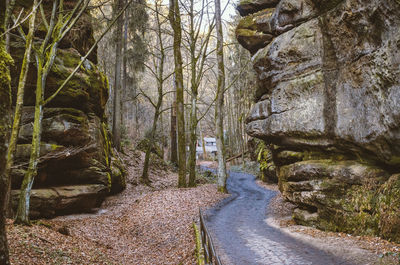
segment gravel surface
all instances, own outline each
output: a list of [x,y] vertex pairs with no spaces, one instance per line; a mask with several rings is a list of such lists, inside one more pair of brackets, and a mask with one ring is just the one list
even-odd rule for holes
[[234,172],[230,172],[227,184],[228,190],[232,195],[207,213],[206,219],[219,251],[224,264],[235,264],[239,265],[248,264],[294,264],[298,265],[305,264],[353,264],[345,260],[295,238],[283,232],[277,227],[267,224],[266,220],[267,216],[266,208],[270,201],[275,196],[277,192],[260,187],[255,182],[255,177],[249,174]]

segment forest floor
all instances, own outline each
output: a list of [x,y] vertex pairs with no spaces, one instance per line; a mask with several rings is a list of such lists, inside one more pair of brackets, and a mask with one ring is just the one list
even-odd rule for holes
[[198,207],[208,208],[227,196],[217,192],[216,184],[205,184],[194,188],[176,189],[178,177],[159,161],[153,164],[150,174],[152,182],[151,187],[137,184],[141,172],[144,153],[131,151],[124,159],[128,167],[127,188],[121,193],[107,198],[100,208],[94,213],[63,216],[50,220],[39,220],[29,227],[13,225],[12,221],[8,220],[8,234],[12,264],[183,264],[196,264],[194,252],[195,246],[193,223],[198,221]]

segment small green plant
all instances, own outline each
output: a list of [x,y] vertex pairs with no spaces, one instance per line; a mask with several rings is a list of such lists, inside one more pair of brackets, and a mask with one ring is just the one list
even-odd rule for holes
[[205,171],[196,171],[196,184],[205,184],[209,183],[213,184],[217,183],[217,176],[212,172],[208,170],[203,170]]
[[272,164],[273,163],[272,158],[272,154],[269,147],[262,141],[261,140],[257,146],[257,151],[258,155],[257,156],[257,160],[259,164],[259,168],[261,173],[261,180],[264,180],[265,176],[264,175],[264,171],[268,169]]

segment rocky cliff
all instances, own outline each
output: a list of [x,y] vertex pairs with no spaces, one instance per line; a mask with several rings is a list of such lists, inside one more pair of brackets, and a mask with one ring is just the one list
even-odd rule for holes
[[[42,132],[41,155],[38,174],[35,179],[31,197],[31,217],[50,217],[61,214],[86,211],[99,206],[107,194],[121,191],[125,186],[125,175],[123,167],[112,148],[110,135],[107,129],[107,120],[105,116],[105,105],[108,99],[108,81],[104,74],[99,71],[96,65],[97,57],[94,53],[65,88],[44,110]],[[62,83],[78,64],[82,56],[87,52],[94,42],[90,16],[85,14],[71,32],[60,45],[54,65],[48,78],[45,90],[45,98],[55,92],[58,87]],[[24,109],[15,160],[15,167],[12,173],[12,193],[14,208],[17,204],[19,190],[30,153],[33,127],[33,107],[35,100],[36,67],[32,61],[29,71],[24,102]],[[11,69],[12,89],[15,101],[24,44],[19,38],[12,38],[11,43],[11,53],[16,65]],[[40,42],[45,34],[43,25],[38,21],[39,27],[35,34],[35,42]],[[51,6],[45,6],[45,10],[51,10]],[[45,3],[51,5],[51,1]],[[74,1],[66,1],[67,4]]]
[[400,242],[400,173],[400,138],[400,1],[393,0],[242,0],[237,8],[243,17],[236,30],[237,40],[253,54],[254,68],[258,76],[256,103],[246,121],[248,134],[262,139],[271,145],[273,159],[276,165],[280,189],[284,197],[298,206],[294,213],[294,218],[298,223],[316,226],[323,229],[375,235]]

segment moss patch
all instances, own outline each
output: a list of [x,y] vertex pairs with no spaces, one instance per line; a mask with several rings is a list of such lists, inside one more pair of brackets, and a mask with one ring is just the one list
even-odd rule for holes
[[339,202],[339,207],[334,214],[327,214],[327,209],[321,209],[317,227],[327,230],[338,231],[363,235],[380,236],[386,239],[396,242],[400,242],[400,174],[391,176],[391,178],[381,186],[380,182],[373,179],[368,179],[361,185],[354,185],[348,189]]

